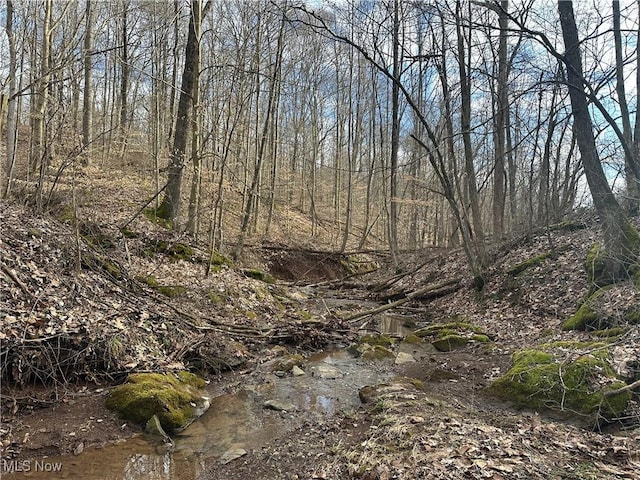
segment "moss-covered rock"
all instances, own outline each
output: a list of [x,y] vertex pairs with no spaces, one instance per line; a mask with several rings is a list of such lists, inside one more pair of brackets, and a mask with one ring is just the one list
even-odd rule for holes
[[576,330],[591,331],[622,327],[629,325],[640,324],[640,293],[632,283],[625,282],[601,288],[590,296],[584,303],[563,325],[563,330]]
[[266,283],[271,284],[275,283],[276,281],[274,277],[268,273],[258,269],[246,269],[241,272],[247,277],[255,279]]
[[173,229],[173,224],[169,217],[168,212],[161,206],[157,208],[150,208],[144,209],[143,213],[146,218],[150,221],[164,228],[169,229]]
[[119,266],[112,260],[102,255],[83,252],[81,256],[81,264],[83,268],[96,271],[97,270],[101,270],[115,279],[122,279],[122,272]]
[[295,366],[301,367],[304,362],[304,358],[299,354],[285,354],[271,361],[270,370],[276,372],[290,372],[293,368]]
[[152,257],[156,254],[163,254],[169,257],[171,260],[176,261],[181,260],[191,262],[194,260],[194,250],[190,246],[180,242],[171,242],[163,240],[148,240],[146,244],[143,254],[149,257]]
[[488,392],[496,396],[512,402],[519,406],[532,409],[561,411],[567,413],[574,412],[592,421],[601,417],[613,418],[621,414],[626,408],[632,394],[628,392],[608,397],[605,393],[626,385],[616,377],[610,362],[610,351],[604,343],[556,342],[542,345],[535,348],[518,351],[512,356],[512,368],[489,387]]
[[394,354],[391,349],[395,342],[395,339],[385,334],[368,334],[359,338],[357,342],[351,345],[347,350],[354,355],[358,356],[365,360],[380,360],[394,357]]
[[202,390],[205,384],[204,380],[197,376],[188,372],[179,372],[175,374],[143,373],[131,374],[127,382],[112,389],[106,399],[106,406],[124,419],[143,426],[156,414],[163,429],[171,434],[183,428],[196,416],[198,404],[202,404],[205,392]]
[[212,270],[217,271],[221,270],[225,266],[229,267],[233,266],[233,261],[228,257],[224,255],[215,249],[209,251],[209,258],[208,260]]
[[357,350],[363,360],[381,360],[394,358],[395,357],[394,353],[390,349],[380,345],[372,345],[364,343],[366,344],[361,344]]
[[467,322],[461,321],[435,324],[415,331],[412,335],[430,341],[433,346],[439,351],[451,351],[465,346],[470,343],[490,343],[492,339],[480,328]]

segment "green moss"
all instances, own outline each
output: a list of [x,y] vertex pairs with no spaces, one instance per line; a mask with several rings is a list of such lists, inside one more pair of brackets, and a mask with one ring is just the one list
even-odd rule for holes
[[455,322],[441,323],[432,325],[415,331],[414,334],[420,337],[430,336],[438,334],[443,331],[445,336],[446,335],[456,332],[471,332],[479,334],[483,334],[484,333],[482,329],[467,322],[457,321]]
[[109,259],[100,255],[92,255],[83,253],[81,257],[81,264],[83,268],[94,270],[101,270],[105,272],[115,279],[122,279],[122,272],[119,266]]
[[562,327],[563,330],[577,330],[586,331],[599,330],[618,326],[615,320],[607,318],[600,314],[594,309],[594,305],[603,293],[614,287],[610,285],[599,289],[590,295],[588,299],[578,310],[578,311],[566,320]]
[[363,360],[381,360],[395,357],[394,354],[390,349],[380,345],[376,345],[364,344],[360,346],[359,351]]
[[386,334],[369,334],[359,337],[358,344],[367,344],[375,346],[380,346],[387,347],[392,345],[395,343],[395,339]]
[[446,335],[430,343],[439,351],[444,352],[448,352],[464,346],[469,342],[469,338],[453,334],[455,335]]
[[165,255],[176,261],[180,260],[189,261],[193,261],[194,251],[190,246],[180,242],[170,242],[162,240],[152,240],[147,242],[147,246],[144,253],[148,256],[154,256],[155,253],[160,253]]
[[246,277],[251,278],[262,281],[266,283],[272,284],[276,282],[275,278],[268,273],[258,269],[246,269],[242,271]]
[[209,262],[212,267],[215,266],[221,267],[226,265],[227,266],[233,266],[233,261],[215,249],[209,252]]
[[157,208],[159,209],[151,208],[144,209],[143,213],[146,218],[150,221],[164,228],[169,229],[173,229],[173,224],[169,217],[168,213],[161,206]]
[[188,290],[184,286],[178,285],[158,285],[155,289],[160,293],[165,296],[172,298],[180,296],[184,294]]
[[122,235],[126,238],[131,238],[129,239],[141,237],[139,233],[134,231],[127,226],[123,227],[122,226],[119,230]]
[[184,294],[187,290],[184,286],[176,285],[164,285],[160,284],[158,280],[154,276],[150,275],[138,275],[134,278],[138,281],[147,285],[162,294],[168,297],[177,297]]
[[640,310],[633,309],[626,312],[625,313],[623,317],[623,320],[627,323],[631,325],[635,325],[640,324]]
[[418,344],[422,343],[422,339],[418,336],[414,334],[409,334],[403,339],[403,343],[412,344]]
[[63,223],[68,224],[72,224],[76,221],[76,217],[75,212],[71,204],[64,204],[56,216],[57,220]]
[[205,295],[212,304],[218,305],[222,304],[227,303],[227,297],[224,295],[216,291],[212,290],[207,290],[209,291],[206,291]]
[[149,419],[156,415],[160,421],[161,426],[168,432],[175,432],[184,427],[195,416],[195,409],[193,405],[201,401],[204,392],[199,389],[204,388],[204,381],[196,376],[187,372],[181,372],[177,374],[143,373],[130,375],[128,382],[112,389],[106,399],[106,407],[118,414],[124,419],[144,426]]
[[451,351],[465,346],[471,341],[479,343],[489,343],[491,340],[482,329],[470,323],[462,321],[451,322],[432,325],[415,331],[414,335],[419,338],[432,338],[431,343],[437,350],[445,352]]
[[304,358],[299,354],[285,354],[275,360],[271,369],[273,371],[277,371],[288,372],[292,370],[294,366],[301,367],[304,362]]
[[513,276],[517,275],[523,272],[529,268],[541,264],[545,260],[552,255],[552,252],[548,252],[543,254],[530,258],[511,267],[507,269],[506,273]]
[[606,338],[610,338],[617,337],[626,333],[629,329],[626,327],[615,327],[613,328],[593,331],[591,334],[597,337]]
[[604,252],[600,244],[596,243],[591,248],[587,254],[585,265],[589,284],[594,286],[596,288],[600,288],[611,283],[606,267]]
[[[549,344],[545,346],[539,346],[540,350],[530,349],[517,352],[513,355],[513,364],[510,370],[490,387],[488,391],[497,396],[513,402],[520,406],[535,409],[549,409],[563,411],[572,411],[590,417],[602,416],[606,418],[613,418],[624,411],[631,396],[628,392],[610,397],[605,396],[606,390],[614,390],[625,384],[617,379],[607,359],[608,355],[606,348],[593,353],[580,354],[574,359],[562,359],[548,351],[561,346],[557,344]],[[592,345],[575,343],[579,346]],[[602,384],[609,384],[603,390]]]
[[157,288],[160,285],[158,281],[154,276],[150,275],[137,275],[135,278],[136,280],[149,286],[153,288]]

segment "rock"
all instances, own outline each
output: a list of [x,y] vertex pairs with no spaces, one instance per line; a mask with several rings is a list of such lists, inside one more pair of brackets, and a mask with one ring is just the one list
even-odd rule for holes
[[105,401],[107,408],[119,414],[123,419],[131,421],[140,425],[145,425],[156,414],[162,429],[166,432],[173,433],[183,428],[197,416],[199,410],[198,405],[202,405],[205,394],[203,389],[205,384],[204,380],[194,374],[182,372],[164,374],[154,373],[147,373],[131,374],[127,383],[116,387],[110,391]]
[[264,402],[263,404],[263,408],[278,411],[294,411],[297,409],[293,404],[271,399]]
[[380,398],[395,398],[400,396],[407,397],[412,397],[418,391],[423,390],[423,385],[420,380],[404,377],[399,377],[389,383],[383,383],[375,385],[370,385],[362,387],[359,391],[359,397],[362,403],[371,404],[375,404]]
[[312,376],[323,379],[334,379],[341,378],[344,374],[340,370],[335,367],[329,365],[322,364],[311,367],[311,372]]
[[304,363],[304,358],[299,354],[286,354],[288,355],[283,355],[276,358],[267,363],[267,367],[270,371],[275,372],[287,372],[292,371],[293,367],[296,366],[300,367]]
[[240,448],[235,448],[227,451],[221,456],[220,461],[221,464],[227,464],[234,460],[239,458],[247,454],[247,450]]
[[304,370],[301,369],[298,365],[294,365],[291,371],[292,371],[293,376],[301,376],[306,374]]
[[512,367],[507,373],[495,381],[488,389],[489,393],[522,407],[538,410],[553,410],[577,418],[582,417],[590,425],[603,418],[616,418],[624,412],[631,398],[631,392],[625,391],[616,395],[609,395],[608,392],[617,390],[627,384],[619,380],[611,364],[609,349],[605,343],[589,342],[554,342],[515,352],[512,357]]
[[412,363],[416,362],[415,358],[411,354],[403,352],[399,352],[396,357],[395,362],[396,365],[399,365],[408,363]]
[[157,415],[153,415],[147,422],[144,431],[147,435],[155,439],[164,441],[169,439],[169,437],[162,427]]

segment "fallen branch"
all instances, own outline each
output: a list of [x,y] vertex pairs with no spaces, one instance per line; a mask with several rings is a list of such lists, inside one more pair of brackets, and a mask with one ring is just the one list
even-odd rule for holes
[[17,276],[15,272],[8,267],[4,263],[0,263],[0,270],[8,276],[10,280],[12,280],[23,292],[26,295],[31,299],[35,299],[35,295],[29,291],[27,287]]
[[640,387],[640,380],[636,380],[636,381],[630,384],[626,385],[625,386],[615,390],[605,392],[603,397],[609,397],[617,395],[623,393],[627,391],[633,390],[639,387]]
[[417,299],[434,298],[448,294],[461,288],[461,278],[458,278],[427,286],[421,289],[411,292],[405,297],[391,303],[386,304],[376,308],[351,315],[345,318],[346,321],[350,321],[368,316],[377,314],[397,307],[412,300]]

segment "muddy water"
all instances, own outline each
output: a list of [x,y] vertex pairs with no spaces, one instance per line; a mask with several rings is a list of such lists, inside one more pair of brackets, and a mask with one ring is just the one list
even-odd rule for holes
[[[82,454],[72,457],[47,457],[25,464],[3,466],[2,479],[27,478],[48,480],[57,478],[115,480],[167,480],[171,479],[192,480],[198,477],[214,462],[222,462],[240,453],[258,449],[295,426],[299,422],[314,415],[331,415],[342,410],[359,406],[358,388],[383,381],[385,377],[372,365],[363,364],[343,350],[319,353],[307,360],[304,375],[279,377],[267,372],[255,379],[246,381],[242,389],[232,394],[218,395],[211,399],[211,408],[175,438],[175,447],[168,452],[140,437],[99,449],[86,449]],[[285,410],[265,409],[265,404],[284,406]],[[10,468],[23,468],[24,473],[6,474]]]

